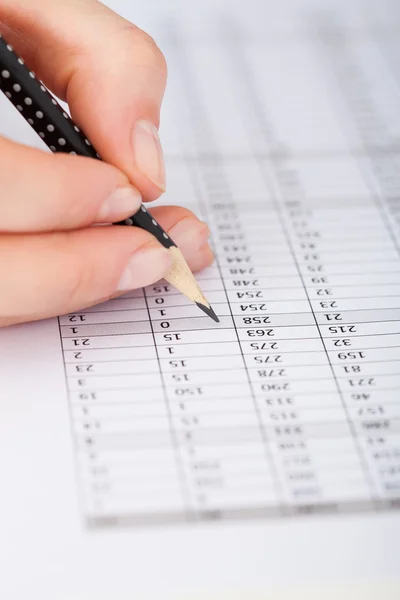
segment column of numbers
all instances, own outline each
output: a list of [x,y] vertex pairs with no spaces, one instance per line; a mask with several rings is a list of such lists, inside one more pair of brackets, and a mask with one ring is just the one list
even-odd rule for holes
[[[201,287],[220,318],[220,325],[199,314],[198,309],[169,287],[155,286],[147,292],[147,299],[154,328],[157,346],[172,413],[187,484],[190,491],[191,509],[199,518],[220,518],[228,515],[259,514],[279,510],[273,477],[266,457],[257,414],[254,409],[251,387],[246,371],[224,283],[219,266],[215,265],[198,276]],[[231,212],[231,218],[226,218],[227,187],[222,168],[218,165],[204,165],[197,172],[197,181],[209,203],[213,234],[219,264],[224,263],[225,258],[219,241],[227,235],[234,242],[238,227]],[[198,205],[198,213],[205,207]]]
[[[324,373],[319,380],[320,367],[316,364],[310,372],[314,374],[317,396],[311,397],[311,404],[303,409],[299,417],[303,429],[308,435],[314,450],[310,460],[315,470],[305,468],[300,471],[310,478],[310,499],[315,491],[314,503],[339,507],[358,502],[367,507],[372,500],[372,491],[367,473],[364,468],[362,454],[355,438],[355,433],[343,400],[335,371],[332,367],[326,349],[324,327],[321,323],[322,315],[333,314],[334,305],[330,304],[326,271],[342,252],[349,253],[348,248],[342,248],[343,227],[332,222],[332,216],[329,212],[325,220],[317,208],[323,201],[323,192],[313,206],[312,198],[314,188],[309,187],[307,176],[308,163],[282,160],[274,169],[282,210],[282,214],[290,243],[309,302],[311,314],[321,340],[326,360]],[[324,387],[329,380],[330,394],[324,395]],[[338,198],[338,213],[343,215],[343,206]],[[322,164],[321,171],[328,171],[328,165]],[[348,220],[348,215],[344,212],[343,221]],[[318,179],[314,177],[313,184],[317,185]],[[326,207],[332,203],[327,199]],[[331,240],[337,234],[338,240]],[[316,476],[313,482],[312,473]]]
[[115,299],[96,307],[60,318],[60,324],[71,407],[72,424],[77,446],[77,465],[83,490],[83,500],[86,516],[92,521],[108,519],[117,521],[127,515],[134,520],[181,517],[185,507],[172,443],[164,394],[144,296],[141,290],[126,297]]

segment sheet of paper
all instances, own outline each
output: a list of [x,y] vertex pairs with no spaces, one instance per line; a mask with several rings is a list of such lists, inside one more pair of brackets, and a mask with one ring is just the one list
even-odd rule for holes
[[[222,322],[216,325],[164,282],[61,319],[9,328],[0,333],[1,409],[0,429],[2,490],[0,502],[1,593],[8,599],[192,598],[280,597],[328,597],[398,597],[400,558],[400,240],[399,214],[400,120],[400,12],[395,2],[384,2],[385,11],[367,2],[309,2],[201,2],[201,7],[175,0],[167,6],[113,1],[108,4],[149,31],[161,46],[169,62],[169,82],[161,128],[167,158],[168,192],[161,202],[187,205],[209,223],[217,262],[197,278]],[[25,142],[40,145],[15,113],[2,100],[0,132]]]

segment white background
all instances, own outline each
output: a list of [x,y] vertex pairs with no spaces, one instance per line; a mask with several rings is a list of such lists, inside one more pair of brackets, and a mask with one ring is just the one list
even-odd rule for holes
[[[89,532],[84,530],[78,503],[68,411],[57,322],[53,321],[5,329],[0,334],[0,597],[6,600],[145,600],[149,598],[219,598],[364,598],[400,598],[400,515],[382,514],[302,518],[262,522],[150,528]],[[290,9],[294,6],[302,10],[308,2],[278,2],[200,1],[197,8],[191,0],[111,1],[107,3],[151,32],[158,18],[168,10],[179,16],[183,14],[191,31],[204,31],[210,22],[205,17],[207,6],[221,9],[226,6],[235,13],[243,14],[244,26],[266,30],[257,17],[261,12],[270,16],[267,30],[291,32]],[[26,142],[41,145],[17,113],[0,100],[0,132]],[[363,23],[356,2],[351,2],[351,20],[357,28]]]

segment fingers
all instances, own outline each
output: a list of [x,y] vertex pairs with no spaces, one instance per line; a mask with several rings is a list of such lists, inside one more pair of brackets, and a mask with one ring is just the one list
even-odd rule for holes
[[[44,318],[72,312],[133,289],[154,283],[168,273],[171,267],[171,255],[148,233],[135,228],[108,226],[73,231],[31,235],[25,234],[0,236],[0,280],[2,284],[2,293],[0,297],[0,325],[7,325],[24,321]],[[187,257],[191,268],[202,268],[211,262],[210,252],[206,244],[208,235],[207,227],[184,209],[161,207],[157,212],[157,218],[172,236],[174,229],[177,244],[184,248],[188,234],[197,242],[199,249],[196,257]]]
[[[0,137],[0,232],[10,233],[62,231],[89,226],[95,223],[107,223],[120,221],[133,214],[139,209],[141,198],[139,192],[133,187],[128,185],[126,178],[119,170],[102,162],[60,154],[53,155],[20,145]],[[170,231],[173,241],[180,240],[179,246],[195,270],[203,267],[203,260],[198,251],[207,242],[209,234],[208,227],[189,211],[176,207],[159,207],[151,209],[154,217],[158,219],[163,228]],[[21,170],[25,176],[20,177]]]
[[131,186],[122,172],[115,168],[99,161],[61,154],[53,155],[20,145],[0,137],[0,232],[45,232],[59,229],[64,230],[83,227],[96,223],[108,223],[122,220],[137,212],[141,203],[141,196],[137,189]]
[[136,231],[110,226],[61,233],[28,235],[5,235],[0,237],[0,279],[2,283],[2,294],[0,300],[0,313],[3,324],[48,317],[79,309],[109,296],[113,293],[131,289],[156,281],[170,268],[170,259],[168,253],[146,232]]
[[[9,232],[0,236],[0,280],[3,284],[0,299],[0,325],[47,317],[76,310],[132,289],[153,283],[168,273],[171,266],[170,253],[164,249],[147,232],[123,227],[86,227],[90,224],[121,220],[134,212],[138,202],[137,187],[145,199],[155,199],[165,188],[165,173],[157,127],[166,78],[165,60],[151,38],[95,0],[17,0],[1,0],[0,5],[0,28],[30,66],[58,96],[68,101],[74,118],[105,160],[118,169],[99,162],[65,156],[51,157],[29,149],[23,149],[4,140],[0,142],[0,154],[7,157],[0,167],[0,208],[4,209],[0,224],[0,230]],[[209,265],[213,256],[207,244],[208,228],[186,210],[163,207],[155,210],[155,216],[182,250],[193,270]],[[24,164],[24,177],[20,178],[15,166]],[[50,229],[64,232],[43,233]],[[27,232],[44,232],[33,235]]]
[[30,66],[58,96],[68,101],[73,117],[83,129],[104,160],[120,168],[140,190],[146,199],[155,199],[165,188],[165,174],[161,148],[157,131],[160,109],[166,82],[166,68],[163,56],[149,36],[95,0],[34,0],[3,0],[0,4],[0,18],[4,33]]
[[171,238],[178,246],[193,272],[198,271],[210,265],[215,259],[208,242],[210,234],[207,224],[199,220],[190,211],[177,207],[171,206],[169,207],[152,207],[151,212],[161,225],[169,234]]

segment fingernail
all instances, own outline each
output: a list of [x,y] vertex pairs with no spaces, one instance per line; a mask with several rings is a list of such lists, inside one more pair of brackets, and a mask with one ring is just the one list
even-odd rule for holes
[[210,236],[210,232],[207,224],[197,219],[189,217],[183,219],[174,225],[169,232],[170,237],[180,249],[185,248],[194,250],[199,248],[204,245]]
[[120,187],[113,191],[109,197],[105,200],[101,206],[97,216],[97,222],[102,223],[110,223],[118,221],[136,213],[140,208],[142,201],[141,195],[138,190],[131,186],[126,186],[124,187]]
[[133,253],[120,279],[117,287],[117,291],[127,291],[138,288],[144,287],[153,283],[164,277],[168,273],[172,266],[172,255],[168,250],[159,245],[150,244]]
[[133,144],[134,160],[137,167],[145,176],[151,180],[154,185],[164,192],[166,187],[166,182],[164,160],[160,140],[157,129],[150,121],[140,120],[135,123],[133,134]]

